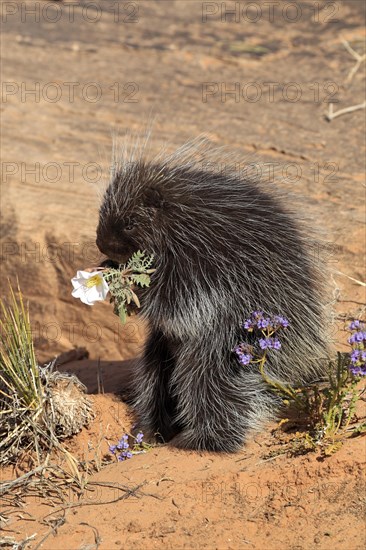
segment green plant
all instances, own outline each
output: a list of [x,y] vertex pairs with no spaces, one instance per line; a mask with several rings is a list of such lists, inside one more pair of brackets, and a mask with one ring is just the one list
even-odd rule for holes
[[154,257],[145,255],[145,252],[137,251],[125,265],[120,265],[118,269],[114,268],[108,268],[102,271],[103,278],[107,282],[114,306],[114,313],[120,317],[122,323],[126,323],[127,315],[131,314],[134,310],[133,304],[140,309],[140,302],[138,297],[134,290],[135,286],[146,287],[150,287],[150,275],[156,270],[151,268]]
[[16,293],[10,285],[10,299],[8,304],[0,299],[0,463],[6,464],[13,461],[22,453],[29,451],[36,454],[40,464],[43,455],[54,447],[60,448],[59,440],[78,432],[93,416],[91,401],[85,394],[85,388],[75,376],[54,371],[54,362],[42,367],[38,364],[35,353],[28,307],[24,302],[19,286]]
[[[289,321],[281,316],[266,317],[262,311],[255,311],[243,324],[244,331],[252,333],[256,338],[252,338],[253,343],[249,345],[245,342],[239,343],[234,349],[239,362],[244,366],[255,365],[268,387],[281,398],[286,410],[295,409],[305,428],[301,446],[299,442],[297,433],[296,450],[306,451],[320,449],[323,455],[330,455],[342,446],[342,440],[351,435],[356,435],[366,431],[366,423],[358,423],[349,430],[350,424],[355,420],[356,404],[366,389],[360,387],[361,378],[366,376],[366,353],[365,349],[366,337],[365,324],[359,321],[353,321],[349,327],[351,334],[348,340],[352,347],[351,353],[338,353],[336,361],[329,361],[326,374],[326,379],[320,383],[302,387],[294,387],[282,383],[270,377],[266,371],[266,365],[269,353],[278,353],[281,348],[281,343],[277,335],[278,331],[287,328]],[[285,418],[280,423],[281,428],[285,427],[289,419]]]
[[19,288],[18,289],[18,299],[10,287],[10,306],[5,305],[4,300],[0,300],[2,319],[0,319],[0,394],[7,399],[12,399],[17,396],[19,411],[27,409],[37,410],[41,407],[43,399],[43,389],[41,381],[41,376],[35,354],[28,309],[24,304]]

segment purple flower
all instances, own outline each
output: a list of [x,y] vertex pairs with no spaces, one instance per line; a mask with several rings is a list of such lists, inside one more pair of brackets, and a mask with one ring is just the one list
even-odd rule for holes
[[355,330],[361,327],[361,322],[359,320],[355,320],[351,322],[349,326],[349,330]]
[[281,344],[278,338],[273,338],[269,337],[271,338],[263,338],[259,339],[259,344],[260,348],[264,350],[267,349],[273,349],[278,350],[281,348]]
[[349,326],[349,330],[356,330],[347,341],[352,345],[352,349],[350,353],[350,363],[349,368],[351,373],[355,376],[366,376],[366,351],[365,347],[366,337],[365,323],[358,320],[353,320]]
[[141,432],[140,432],[136,435],[135,442],[136,440],[136,444],[141,444],[144,436],[145,435]]
[[251,331],[255,328],[257,328],[260,330],[268,329],[276,330],[282,327],[284,328],[288,327],[289,323],[288,319],[281,315],[277,315],[270,317],[266,317],[263,311],[258,310],[252,312],[250,318],[246,319],[243,325],[243,329]]
[[351,373],[355,376],[366,376],[366,364],[364,364],[360,366],[351,366],[350,369]]
[[348,341],[349,341],[350,344],[359,343],[363,343],[361,342],[366,341],[366,331],[358,331],[351,335],[351,336]]
[[248,354],[238,354],[239,362],[243,365],[248,365],[252,359],[253,357],[252,355]]
[[262,319],[258,319],[257,323],[257,327],[260,329],[264,329],[268,327],[270,324],[270,319],[268,318],[260,318]]
[[263,317],[264,313],[262,312],[264,311],[258,310],[252,312],[252,317],[256,318],[260,318]]
[[270,340],[266,338],[263,338],[259,339],[259,344],[261,348],[262,349],[267,349],[268,347],[268,340]]
[[276,338],[274,338],[273,341],[273,349],[278,350],[281,348],[281,342]]
[[[120,439],[116,445],[109,445],[109,451],[113,454],[117,456],[118,461],[123,461],[129,459],[133,457],[133,453],[129,445],[129,436],[125,433]],[[136,439],[136,444],[141,444],[143,437],[143,432],[138,432]],[[119,453],[116,452],[119,451]]]
[[289,320],[283,316],[277,315],[273,317],[273,324],[278,327],[280,327],[287,328],[289,325]]
[[128,435],[123,435],[121,439],[119,441],[117,445],[117,448],[118,450],[127,449],[129,448],[128,437]]
[[132,458],[133,455],[131,451],[124,451],[118,456],[118,460],[121,461],[123,461],[127,459]]
[[244,343],[241,343],[235,347],[233,351],[234,351],[238,358],[239,362],[243,365],[248,365],[252,359],[253,357],[252,353],[251,352],[251,348],[248,344]]

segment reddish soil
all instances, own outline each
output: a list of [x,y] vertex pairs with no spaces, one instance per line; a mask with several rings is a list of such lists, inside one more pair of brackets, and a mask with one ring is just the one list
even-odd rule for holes
[[[281,448],[268,425],[268,431],[252,438],[243,451],[234,455],[214,455],[207,453],[187,452],[160,446],[124,462],[112,462],[88,478],[92,483],[80,501],[71,492],[68,506],[57,504],[51,505],[49,500],[27,497],[25,508],[13,509],[6,530],[18,540],[37,533],[32,549],[45,535],[50,534],[41,547],[54,550],[95,548],[95,537],[100,541],[100,549],[125,548],[175,548],[240,549],[245,547],[260,549],[360,549],[364,547],[365,512],[365,441],[361,438],[350,439],[334,456],[323,459],[313,453],[291,458],[281,453]],[[114,442],[130,428],[132,420],[127,408],[114,394],[93,395],[96,417],[92,425],[67,443],[67,449],[81,460],[91,460],[108,454],[108,443]],[[140,488],[126,500],[114,501],[123,495],[123,488],[133,489],[141,484]],[[52,534],[52,522],[60,518],[65,521]],[[6,478],[12,473],[7,469]]]
[[[122,328],[107,302],[90,308],[71,298],[70,280],[76,270],[99,260],[94,242],[98,213],[99,166],[107,173],[113,130],[144,132],[149,116],[156,116],[150,148],[156,152],[167,142],[169,150],[204,132],[214,145],[224,145],[251,162],[276,162],[281,187],[301,196],[304,208],[323,232],[324,244],[315,251],[331,268],[332,338],[339,348],[347,349],[344,321],[365,316],[364,255],[365,247],[364,188],[364,111],[358,110],[327,122],[323,116],[332,97],[336,110],[362,103],[364,96],[364,63],[349,83],[346,78],[355,62],[342,43],[343,38],[360,54],[364,53],[365,4],[361,1],[297,2],[302,11],[295,22],[288,19],[297,15],[277,8],[272,22],[264,2],[240,2],[240,20],[220,18],[221,2],[211,4],[220,11],[203,22],[202,13],[208,3],[181,0],[173,3],[153,0],[131,3],[138,8],[138,22],[118,21],[103,1],[101,11],[83,12],[83,2],[76,3],[71,22],[63,3],[35,3],[49,6],[48,15],[24,18],[24,6],[30,8],[35,2],[10,2],[19,10],[3,20],[2,52],[3,56],[2,80],[8,85],[2,108],[2,280],[19,278],[21,289],[30,303],[37,353],[41,362],[77,346],[86,346],[91,360],[76,361],[61,368],[77,373],[93,396],[97,417],[90,426],[66,444],[76,456],[100,460],[112,442],[132,426],[133,418],[119,396],[133,368],[133,361],[123,362],[137,356],[144,338],[144,325],[136,318]],[[263,433],[252,437],[244,449],[233,456],[180,451],[163,445],[122,463],[107,463],[88,480],[140,489],[125,500],[112,503],[122,491],[95,484],[83,495],[88,504],[67,509],[64,522],[38,547],[48,549],[175,548],[302,550],[358,550],[365,546],[365,439],[349,439],[335,455],[322,460],[316,452],[292,458],[283,453],[270,425]],[[20,541],[36,533],[28,548],[35,548],[51,528],[41,519],[64,515],[45,501],[28,497],[24,509],[14,509],[2,535]],[[240,97],[220,95],[222,90],[234,88],[239,83]],[[98,370],[106,394],[96,394]],[[41,96],[21,95],[39,84]],[[253,3],[262,10],[257,22],[247,21],[255,16]],[[66,83],[77,83],[73,101]],[[15,474],[8,469],[0,471],[2,481]],[[211,94],[204,98],[206,83],[214,83]],[[293,90],[301,91],[298,101],[290,101]],[[102,93],[97,102],[90,99],[98,88]],[[51,14],[62,14],[57,23],[50,22]],[[273,99],[269,94],[269,82],[275,83]],[[55,90],[61,91],[60,99],[53,101]],[[254,88],[262,95],[253,101]],[[120,19],[134,17],[123,12]]]

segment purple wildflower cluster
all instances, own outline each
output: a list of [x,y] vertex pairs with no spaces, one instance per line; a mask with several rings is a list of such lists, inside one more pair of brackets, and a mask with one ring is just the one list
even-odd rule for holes
[[240,363],[243,365],[248,365],[251,361],[253,358],[252,346],[250,346],[244,343],[239,343],[233,350],[236,354]]
[[249,332],[250,332],[256,329],[263,330],[267,329],[273,332],[277,331],[280,328],[287,328],[289,324],[289,320],[284,317],[279,315],[270,316],[266,316],[262,311],[255,311],[251,314],[250,318],[246,319],[242,327]]
[[352,345],[352,350],[350,354],[350,359],[351,363],[349,368],[351,372],[354,376],[366,376],[366,324],[358,320],[354,320],[349,326],[349,330],[351,331],[351,335],[348,341]]
[[281,348],[281,344],[278,338],[276,337],[269,337],[267,338],[263,338],[259,339],[259,345],[261,349],[273,349],[278,350]]
[[288,327],[289,323],[288,319],[280,315],[266,316],[263,311],[253,311],[249,318],[244,321],[243,326],[244,331],[251,333],[252,332],[258,332],[258,339],[256,343],[252,345],[242,342],[237,345],[233,350],[236,354],[240,363],[243,365],[248,365],[252,362],[254,355],[254,350],[255,344],[262,350],[270,350],[268,349],[279,350],[281,347],[281,343],[277,336],[273,336],[279,329]]
[[135,442],[131,450],[129,442],[129,437],[127,434],[123,435],[116,445],[110,445],[109,450],[112,454],[116,456],[119,461],[123,461],[127,459],[132,458],[133,454],[137,454],[143,451],[142,445],[143,439],[143,433],[139,432],[135,438]]

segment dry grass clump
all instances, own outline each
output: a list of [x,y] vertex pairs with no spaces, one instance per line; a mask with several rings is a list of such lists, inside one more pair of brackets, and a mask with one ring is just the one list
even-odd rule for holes
[[35,354],[28,308],[24,303],[19,287],[16,294],[11,287],[9,305],[0,299],[1,318],[0,323],[0,465],[14,463],[19,455],[27,451],[36,455],[39,464],[51,449],[59,446],[59,440],[75,434],[93,418],[92,402],[85,394],[85,388],[75,376],[54,371],[54,362],[44,367],[39,366]]

